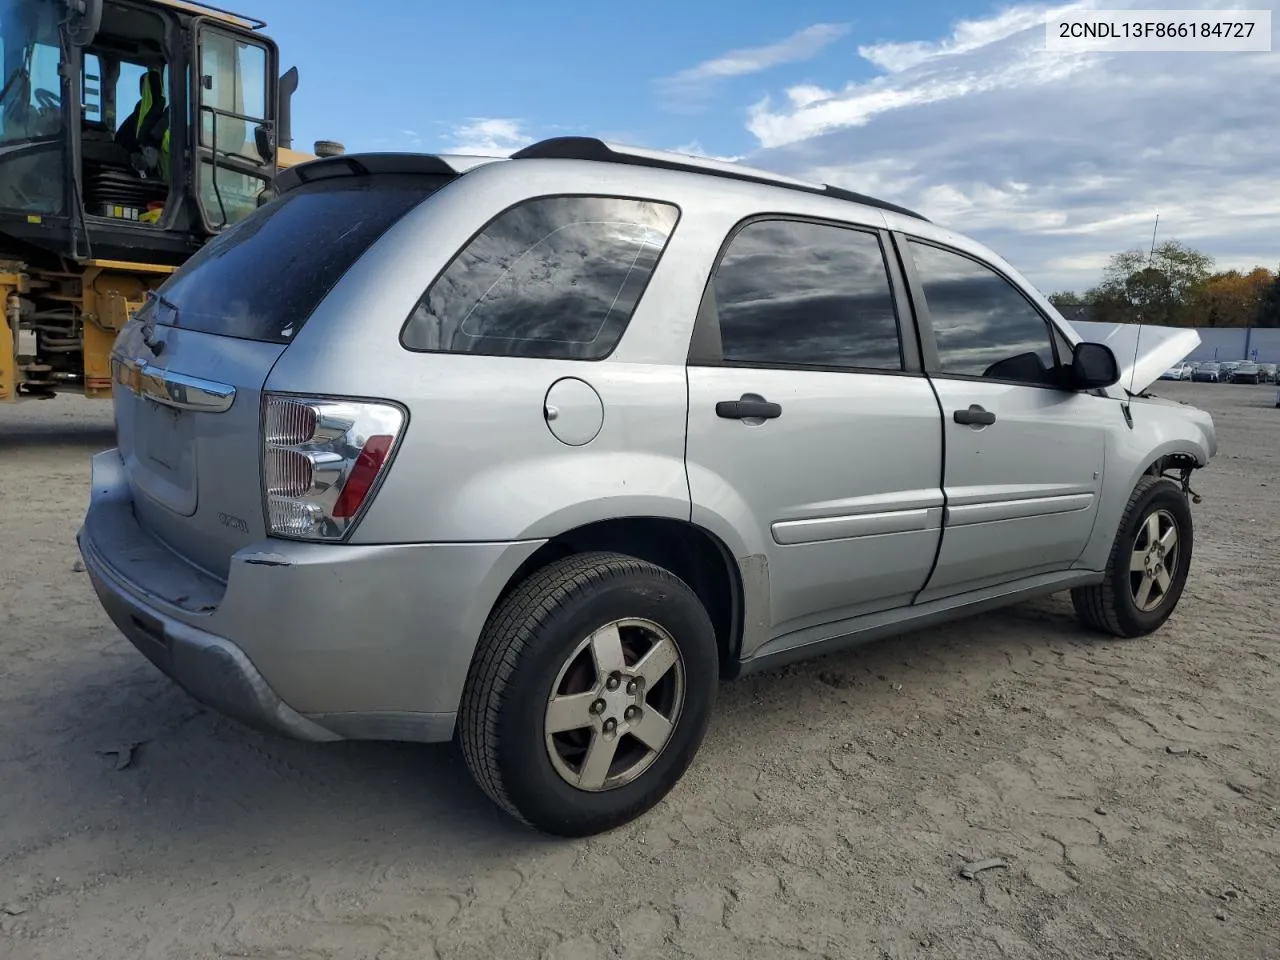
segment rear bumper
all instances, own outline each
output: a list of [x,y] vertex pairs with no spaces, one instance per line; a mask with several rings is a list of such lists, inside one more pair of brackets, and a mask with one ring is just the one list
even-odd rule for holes
[[93,586],[107,615],[142,654],[200,702],[254,727],[308,740],[373,739],[436,741],[449,740],[474,647],[493,603],[512,574],[544,542],[355,546],[264,541],[235,553],[225,583],[182,561],[136,521],[127,479],[116,449],[94,456],[91,500],[77,541]]
[[122,589],[82,530],[77,537],[91,582],[107,615],[145,657],[198,700],[223,714],[260,730],[288,735],[298,739],[320,741],[342,739],[336,734],[299,714],[281,699],[240,648],[230,641],[156,613]]

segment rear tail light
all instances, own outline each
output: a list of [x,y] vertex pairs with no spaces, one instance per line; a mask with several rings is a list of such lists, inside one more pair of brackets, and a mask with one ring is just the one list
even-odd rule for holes
[[263,432],[263,481],[267,527],[270,535],[305,540],[340,541],[345,539],[372,499],[377,486],[387,470],[404,427],[405,416],[400,407],[387,403],[271,395],[265,397]]

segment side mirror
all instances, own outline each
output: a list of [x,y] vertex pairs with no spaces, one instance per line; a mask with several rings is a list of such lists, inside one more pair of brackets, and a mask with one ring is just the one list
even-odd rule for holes
[[1081,342],[1074,347],[1070,378],[1071,386],[1077,389],[1095,389],[1108,387],[1118,382],[1120,375],[1118,364],[1113,351],[1105,345],[1091,342]]
[[258,153],[264,163],[269,163],[276,157],[276,147],[274,133],[270,126],[265,124],[259,124],[254,129],[255,145]]
[[83,47],[91,43],[99,29],[103,13],[103,0],[64,0],[68,11],[67,26],[69,38],[74,45]]

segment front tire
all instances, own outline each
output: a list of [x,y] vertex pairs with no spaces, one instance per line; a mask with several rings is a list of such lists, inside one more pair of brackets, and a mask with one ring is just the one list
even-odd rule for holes
[[718,650],[714,629],[700,600],[684,582],[662,567],[619,554],[591,553],[568,557],[542,568],[513,590],[491,614],[472,662],[459,715],[460,741],[468,768],[485,793],[503,810],[536,829],[556,836],[579,837],[607,831],[635,819],[660,802],[684,774],[705,736],[718,683]]
[[1176,608],[1190,570],[1193,540],[1192,518],[1187,499],[1177,484],[1165,477],[1143,476],[1130,496],[1110,554],[1103,583],[1071,590],[1073,604],[1079,620],[1092,630],[1128,638],[1150,634],[1162,626]]

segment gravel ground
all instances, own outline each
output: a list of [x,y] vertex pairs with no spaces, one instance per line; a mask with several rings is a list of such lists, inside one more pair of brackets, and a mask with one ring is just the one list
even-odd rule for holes
[[[1158,635],[1130,643],[1095,637],[1078,629],[1062,596],[724,686],[709,738],[689,774],[664,804],[636,824],[584,842],[560,842],[528,834],[497,814],[470,781],[454,748],[377,744],[306,745],[254,734],[203,709],[149,666],[108,623],[77,564],[74,536],[87,496],[87,455],[112,443],[110,406],[69,397],[0,411],[0,958],[64,960],[247,957],[279,960],[562,957],[1143,958],[1275,958],[1280,947],[1280,667],[1273,593],[1280,578],[1280,411],[1273,408],[1276,387],[1171,384],[1157,390],[1210,408],[1217,420],[1222,451],[1198,477],[1197,538],[1190,584],[1174,617]],[[963,878],[963,863],[1001,857],[1007,865]]]

